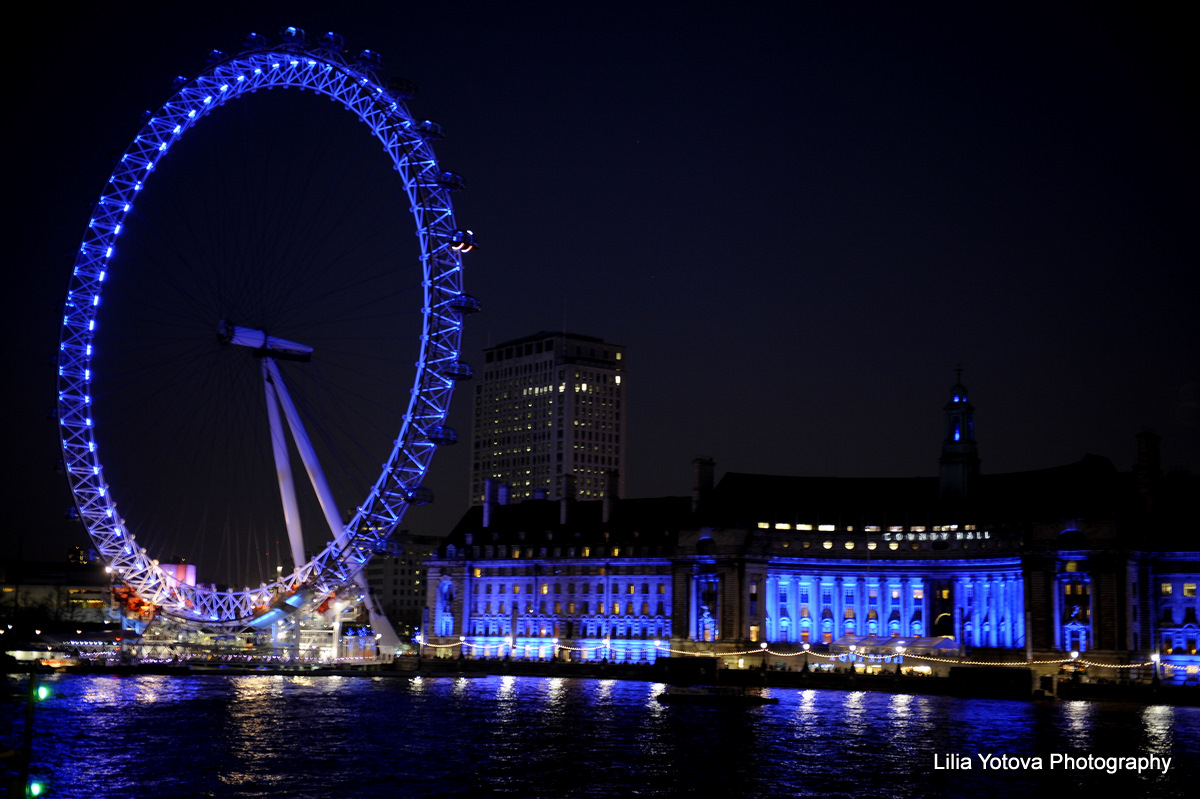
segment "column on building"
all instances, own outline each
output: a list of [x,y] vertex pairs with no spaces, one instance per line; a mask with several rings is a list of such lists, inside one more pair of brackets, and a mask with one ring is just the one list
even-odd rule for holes
[[964,644],[964,626],[968,613],[967,604],[967,581],[959,575],[954,582],[955,589],[953,634],[961,649]]
[[833,609],[834,621],[833,638],[835,641],[844,635],[845,627],[845,620],[844,585],[842,576],[838,576],[834,578],[833,603]]
[[855,582],[855,634],[859,637],[865,637],[869,632],[867,622],[866,580],[864,576],[859,576]]
[[1026,638],[1024,596],[1024,580],[1019,574],[1013,576],[1012,598],[1011,602],[1013,637],[1012,643],[1013,647],[1026,645]]
[[769,573],[765,578],[764,583],[765,594],[763,628],[763,640],[769,642],[779,640],[778,627],[780,618],[778,596],[779,578]]
[[987,647],[987,637],[986,630],[988,614],[987,576],[977,573],[974,578],[975,585],[974,598],[974,603],[977,614],[979,620],[975,637],[975,646],[982,647]]

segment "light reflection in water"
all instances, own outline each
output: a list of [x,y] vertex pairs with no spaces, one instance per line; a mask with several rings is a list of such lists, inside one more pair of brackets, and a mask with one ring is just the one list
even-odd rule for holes
[[1064,710],[1064,716],[1067,722],[1068,739],[1073,746],[1083,750],[1087,750],[1091,741],[1092,716],[1094,707],[1093,703],[1080,700],[1063,702]]
[[1145,736],[1147,749],[1152,753],[1162,756],[1169,755],[1173,740],[1175,714],[1173,707],[1164,705],[1147,706],[1142,712],[1143,732]]
[[[748,708],[658,703],[661,684],[563,678],[485,677],[470,679],[344,678],[205,675],[201,677],[54,677],[55,697],[38,707],[38,728],[54,732],[35,736],[35,761],[55,778],[55,796],[84,799],[103,796],[355,797],[469,797],[493,795],[536,798],[712,795],[718,786],[735,786],[730,796],[876,796],[884,783],[892,799],[974,795],[1023,799],[1043,789],[1039,773],[966,771],[940,776],[930,771],[933,753],[1007,752],[1022,755],[1059,751],[1106,754],[1157,754],[1179,763],[1165,776],[1144,777],[1072,772],[1070,788],[1081,795],[1109,787],[1126,796],[1191,797],[1195,771],[1187,764],[1200,758],[1200,709],[1072,703],[1029,703],[856,692],[774,689],[780,704]],[[24,705],[10,698],[1,704],[0,731],[20,728]]]

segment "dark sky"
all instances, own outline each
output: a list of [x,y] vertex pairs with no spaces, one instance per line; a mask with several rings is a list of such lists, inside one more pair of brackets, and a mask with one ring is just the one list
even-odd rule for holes
[[[205,11],[164,18],[161,4],[129,3],[49,14],[10,44],[9,206],[16,211],[5,330],[12,465],[6,538],[22,540],[26,557],[56,558],[85,534],[61,517],[68,500],[55,461],[53,353],[71,256],[109,166],[139,127],[139,113],[166,100],[173,75],[194,75],[211,47],[233,51],[251,29],[274,37],[282,25],[341,32],[352,47],[380,51],[388,72],[417,82],[413,113],[439,121],[450,135],[436,147],[442,166],[465,175],[469,188],[455,198],[458,220],[476,232],[483,247],[468,257],[467,288],[486,308],[470,321],[463,350],[478,365],[482,347],[539,330],[567,328],[628,346],[629,495],[686,494],[693,456],[712,456],[723,471],[852,476],[927,475],[936,473],[943,405],[959,362],[971,392],[983,469],[994,473],[1060,465],[1096,452],[1129,469],[1139,429],[1160,433],[1166,466],[1200,470],[1196,225],[1197,64],[1183,12],[1070,4],[737,4],[388,4],[253,3],[242,14]],[[429,483],[440,501],[407,517],[414,532],[444,533],[466,506],[471,403],[468,388],[451,413],[465,441],[435,459]],[[185,465],[168,465],[124,439],[96,406],[101,445],[126,450],[158,479],[155,494],[198,475],[217,447],[189,443]],[[389,179],[385,164],[341,201],[373,230],[393,227],[371,181]],[[192,197],[185,176],[209,163],[180,149],[176,178],[163,174],[163,198]],[[166,225],[144,235],[146,249],[191,253]],[[191,135],[218,154],[225,145],[215,118]],[[256,224],[279,227],[285,240],[309,221],[267,217]],[[111,481],[119,503],[139,477]],[[277,497],[268,496],[258,526],[266,528]],[[145,402],[185,405],[160,390]],[[304,138],[308,126],[295,123],[282,137]],[[412,237],[403,208],[394,229]]]

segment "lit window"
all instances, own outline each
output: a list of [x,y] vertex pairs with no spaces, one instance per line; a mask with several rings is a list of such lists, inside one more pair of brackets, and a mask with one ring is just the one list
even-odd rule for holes
[[889,541],[889,549],[894,551],[898,549],[899,548],[899,544],[895,541],[891,541],[890,543]]
[[923,589],[913,589],[913,599],[915,600],[919,599],[923,599]]
[[847,541],[843,544],[847,550],[851,550],[855,548],[855,543],[852,541]]
[[774,526],[775,529],[780,530],[791,530],[791,525],[787,523],[776,523]]
[[833,546],[833,542],[829,540],[825,540],[822,545],[824,549],[831,549]]
[[770,529],[770,523],[764,522],[759,522],[756,526],[760,529]]
[[1186,597],[1192,598],[1196,597],[1196,583],[1184,583],[1183,588],[1183,596]]
[[818,530],[827,532],[835,530],[835,525],[829,524],[823,524],[818,526]]
[[544,595],[548,594],[549,588],[548,584],[543,583],[540,587],[540,593]]
[[1163,582],[1160,587],[1160,595],[1165,597],[1166,596],[1172,596],[1172,584],[1168,582]]

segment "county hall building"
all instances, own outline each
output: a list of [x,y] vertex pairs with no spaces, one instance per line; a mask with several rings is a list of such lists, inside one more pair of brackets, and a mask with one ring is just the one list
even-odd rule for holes
[[1094,456],[1057,468],[1009,474],[981,475],[974,430],[974,411],[961,382],[950,391],[937,478],[825,478],[728,473],[714,485],[712,461],[694,461],[692,496],[623,500],[612,473],[600,500],[574,500],[569,476],[562,498],[504,502],[505,492],[484,488],[484,503],[470,509],[428,563],[426,642],[462,647],[466,656],[647,662],[678,652],[724,656],[731,666],[767,645],[771,667],[797,667],[801,657],[853,652],[887,656],[897,647],[951,659],[1016,661],[1069,656],[1122,665],[1159,661],[1159,674],[1168,681],[1195,681],[1200,674],[1196,608],[1200,553],[1188,548],[1198,481],[1188,473],[1162,474],[1155,435],[1139,435],[1137,467],[1121,473],[1106,459]]

